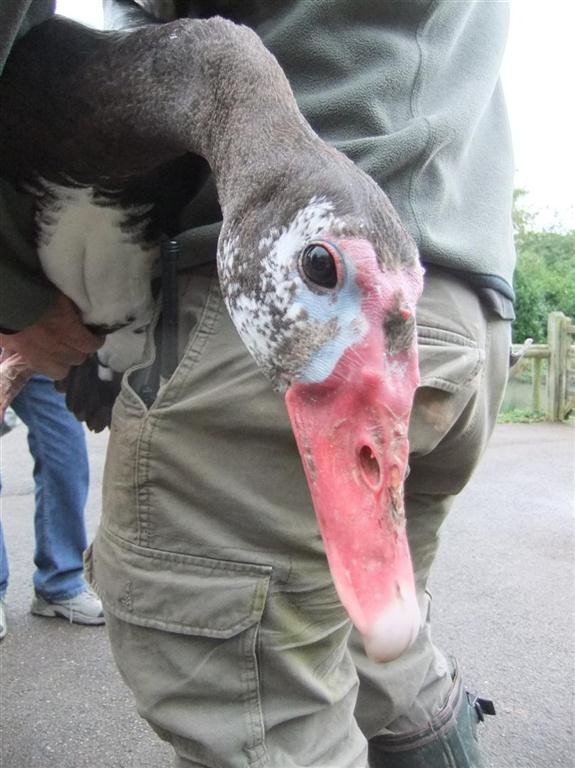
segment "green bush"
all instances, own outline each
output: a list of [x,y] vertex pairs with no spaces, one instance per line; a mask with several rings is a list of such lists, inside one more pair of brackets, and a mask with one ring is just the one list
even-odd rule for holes
[[533,223],[533,217],[521,207],[520,202],[525,192],[517,189],[514,196],[514,216],[515,238],[518,258],[514,284],[516,295],[516,310],[517,318],[514,325],[513,338],[514,342],[522,342],[530,336],[535,342],[542,343],[546,341],[548,314],[553,311],[561,311],[575,320],[575,230],[563,232],[552,229],[536,229]]

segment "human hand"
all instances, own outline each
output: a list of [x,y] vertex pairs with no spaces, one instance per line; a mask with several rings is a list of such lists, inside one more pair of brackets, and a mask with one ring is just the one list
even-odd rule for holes
[[59,292],[55,301],[39,320],[33,325],[13,334],[0,334],[0,346],[4,351],[7,362],[14,355],[19,356],[10,363],[11,371],[15,370],[14,366],[19,366],[21,371],[24,364],[28,365],[31,372],[42,373],[54,379],[64,379],[72,366],[80,365],[86,358],[88,354],[96,352],[104,342],[104,338],[92,334],[83,324],[77,308],[71,300]]
[[2,352],[0,355],[0,422],[2,421],[7,408],[25,385],[34,372],[23,358],[16,353],[8,353]]

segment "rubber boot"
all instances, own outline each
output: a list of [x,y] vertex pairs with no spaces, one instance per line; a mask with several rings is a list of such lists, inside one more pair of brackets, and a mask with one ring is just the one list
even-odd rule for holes
[[464,689],[459,672],[455,670],[452,689],[446,703],[442,709],[426,728],[414,733],[391,736],[377,736],[369,741],[369,768],[483,768],[484,764],[482,760],[477,739],[478,723],[484,720],[484,714],[495,715],[495,710],[492,702],[478,697]]

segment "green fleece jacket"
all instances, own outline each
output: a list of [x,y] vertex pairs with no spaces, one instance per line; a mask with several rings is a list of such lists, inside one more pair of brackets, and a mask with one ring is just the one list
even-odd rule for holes
[[[315,130],[372,175],[388,195],[417,244],[424,262],[446,267],[474,284],[502,316],[512,319],[512,280],[515,261],[511,215],[513,180],[513,162],[509,129],[499,73],[508,30],[508,4],[504,2],[451,2],[447,0],[395,0],[391,2],[364,0],[190,0],[186,3],[163,0],[142,0],[142,4],[159,15],[184,5],[203,16],[218,13],[253,27],[278,59],[290,81],[302,111]],[[197,252],[197,258],[214,247],[210,230],[201,224],[219,218],[213,186],[190,207],[182,239]]]
[[[33,210],[31,198],[17,192],[7,183],[0,178],[0,329],[5,330],[18,330],[34,323],[46,310],[54,299],[55,291],[45,278],[41,270],[33,243]],[[17,3],[10,0],[0,0],[0,74],[16,38],[54,13],[55,0],[21,0]]]
[[[191,15],[209,16],[218,14],[253,27],[284,68],[303,113],[317,132],[369,172],[387,193],[419,247],[423,261],[448,268],[474,284],[503,317],[512,317],[514,252],[511,217],[513,167],[510,138],[499,73],[507,32],[509,4],[500,2],[451,2],[447,0],[394,0],[388,3],[366,0],[141,0],[141,4],[161,18],[173,18],[186,7]],[[214,258],[220,213],[214,187],[209,183],[183,214],[181,224],[185,263],[197,263]],[[23,292],[17,327],[26,313],[36,311]],[[1,307],[0,324],[15,327],[15,317]],[[20,286],[11,274],[7,284]],[[5,277],[3,252],[0,281]]]

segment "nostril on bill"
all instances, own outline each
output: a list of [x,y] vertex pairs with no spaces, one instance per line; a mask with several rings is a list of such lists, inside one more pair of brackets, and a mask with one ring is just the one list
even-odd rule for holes
[[372,488],[375,489],[380,485],[381,477],[381,472],[379,463],[371,447],[365,444],[359,451],[359,462],[362,475],[367,484]]

